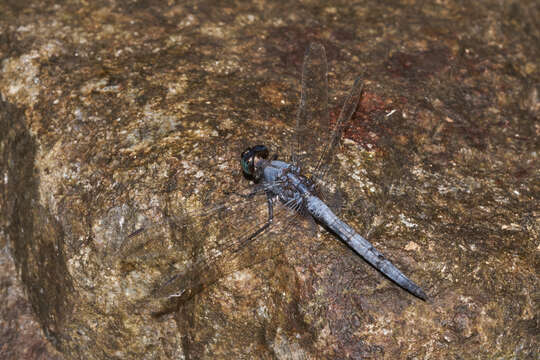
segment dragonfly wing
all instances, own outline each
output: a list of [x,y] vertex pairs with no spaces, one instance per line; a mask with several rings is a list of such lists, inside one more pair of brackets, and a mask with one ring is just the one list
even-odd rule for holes
[[295,133],[291,146],[291,159],[294,164],[299,166],[308,174],[313,170],[322,151],[321,144],[327,144],[330,137],[329,125],[328,104],[327,62],[325,50],[323,45],[319,43],[312,43],[306,51],[303,64],[302,75],[301,97],[297,113]]
[[336,173],[334,170],[337,162],[335,155],[336,151],[339,147],[342,135],[350,125],[351,119],[358,105],[361,95],[363,87],[363,84],[360,78],[357,77],[344,103],[339,116],[333,128],[332,134],[323,149],[317,162],[316,168],[313,173],[313,179],[324,183],[327,175]]
[[[187,300],[218,280],[234,272],[274,257],[281,253],[292,240],[296,219],[298,215],[295,211],[280,204],[275,204],[273,225],[256,236],[252,236],[268,222],[268,206],[266,201],[248,201],[232,207],[226,207],[223,213],[226,217],[216,215],[203,218],[199,215],[190,221],[184,217],[186,225],[182,227],[182,231],[189,241],[178,245],[178,248],[163,255],[171,257],[163,271],[162,277],[156,281],[151,296],[157,298],[178,298],[182,301]],[[171,270],[171,261],[173,265]]]
[[[133,230],[125,236],[124,240],[118,249],[112,254],[112,258],[119,260],[128,258],[134,256],[140,256],[141,251],[147,251],[147,245],[151,245],[154,240],[158,238],[162,238],[172,234],[177,238],[177,242],[189,241],[189,239],[184,239],[193,231],[188,231],[193,228],[204,228],[206,224],[215,222],[232,223],[239,220],[230,220],[230,218],[238,219],[238,213],[250,208],[257,207],[257,203],[265,202],[265,193],[264,189],[255,192],[249,199],[233,195],[226,196],[208,205],[196,210],[190,211],[181,206],[172,211],[174,215],[167,214],[171,211],[165,211],[159,208],[155,207],[150,208],[139,213],[140,220],[137,225],[132,228]],[[151,221],[148,219],[147,212],[151,213],[162,220]]]
[[328,96],[327,61],[324,46],[319,43],[312,43],[306,51],[302,73],[302,81],[301,98],[297,113],[296,128],[291,151],[293,163],[301,167],[305,174],[311,176],[314,180],[324,182],[326,175],[331,172],[335,165],[334,157],[336,150],[339,146],[342,134],[350,125],[350,121],[358,105],[363,87],[360,77],[356,79],[351,89],[335,124],[331,126],[328,110]]

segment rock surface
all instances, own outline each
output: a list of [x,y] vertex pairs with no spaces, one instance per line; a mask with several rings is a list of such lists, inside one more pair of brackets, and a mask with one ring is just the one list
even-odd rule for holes
[[[227,2],[217,7],[213,1],[179,3],[146,0],[101,2],[3,2],[0,7],[0,142],[1,198],[0,235],[2,279],[1,357],[110,359],[131,358],[218,358],[537,359],[539,345],[538,276],[540,244],[539,182],[540,88],[539,7],[536,1],[487,1],[466,5],[448,0],[429,5],[422,1],[349,3]],[[225,191],[249,186],[239,172],[238,155],[247,144],[267,143],[282,151],[287,145],[280,142],[293,125],[300,87],[300,71],[305,47],[314,40],[325,44],[329,65],[330,100],[334,117],[356,75],[365,80],[364,95],[339,157],[342,173],[334,175],[344,204],[340,214],[429,294],[426,303],[399,289],[329,234],[297,236],[274,257],[239,269],[232,263],[228,275],[184,301],[148,297],[155,285],[213,246],[219,237],[210,226],[180,231],[163,218],[212,203]],[[162,224],[134,238],[126,235],[149,222]],[[41,336],[27,309],[31,308],[47,339],[63,354],[57,354]],[[271,245],[261,244],[262,255]]]

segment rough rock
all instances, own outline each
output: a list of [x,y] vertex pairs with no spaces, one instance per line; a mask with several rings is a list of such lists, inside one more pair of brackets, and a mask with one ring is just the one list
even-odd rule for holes
[[[42,338],[33,321],[39,323],[47,340],[66,358],[103,359],[203,358],[537,359],[539,344],[539,165],[540,13],[537,1],[427,2],[262,2],[187,2],[140,0],[102,2],[3,2],[0,6],[0,244],[4,250],[1,266],[10,272],[2,276],[2,331],[1,358],[60,358]],[[425,303],[394,285],[324,230],[316,237],[310,231],[283,237],[289,244],[267,242],[254,249],[249,267],[234,259],[223,277],[183,299],[154,297],[152,290],[169,276],[212,250],[224,231],[202,223],[188,229],[168,220],[210,205],[231,191],[244,191],[250,184],[241,175],[237,158],[246,145],[265,142],[282,154],[287,148],[282,139],[292,130],[300,88],[300,73],[305,47],[313,40],[324,44],[328,56],[331,109],[334,118],[355,76],[361,75],[365,83],[364,94],[338,158],[342,171],[333,175],[343,205],[339,213],[429,294]],[[147,224],[160,224],[135,237],[128,234]]]

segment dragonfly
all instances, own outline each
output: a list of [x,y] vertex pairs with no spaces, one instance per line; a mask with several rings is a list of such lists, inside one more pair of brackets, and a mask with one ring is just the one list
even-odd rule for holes
[[[367,240],[337,216],[325,200],[329,192],[323,188],[331,182],[331,176],[338,171],[339,164],[335,154],[345,130],[349,127],[351,120],[361,97],[363,87],[361,79],[357,78],[350,90],[337,120],[332,125],[328,110],[328,95],[327,62],[324,46],[319,43],[311,43],[306,50],[302,70],[302,87],[294,131],[287,140],[290,151],[289,162],[278,160],[277,156],[271,156],[268,146],[258,144],[248,148],[240,155],[240,164],[244,175],[251,183],[251,189],[246,193],[233,192],[220,201],[205,207],[201,211],[187,212],[175,217],[170,216],[165,219],[171,227],[185,234],[196,234],[202,245],[206,237],[212,237],[214,246],[194,245],[193,259],[186,262],[163,282],[156,286],[153,296],[188,299],[231,272],[280,253],[287,244],[298,239],[297,235],[317,231],[319,225],[347,244],[350,248],[393,282],[422,300],[427,300],[427,296],[421,288],[406,276]],[[143,226],[127,237],[135,238],[150,229]]]

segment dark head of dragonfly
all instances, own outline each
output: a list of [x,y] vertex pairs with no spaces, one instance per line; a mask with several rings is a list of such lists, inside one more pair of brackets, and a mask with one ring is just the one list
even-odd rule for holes
[[257,165],[258,162],[267,158],[269,153],[268,148],[263,145],[257,145],[243,151],[241,155],[241,163],[243,171],[246,176],[247,177],[257,181],[261,179],[262,175],[261,169]]

